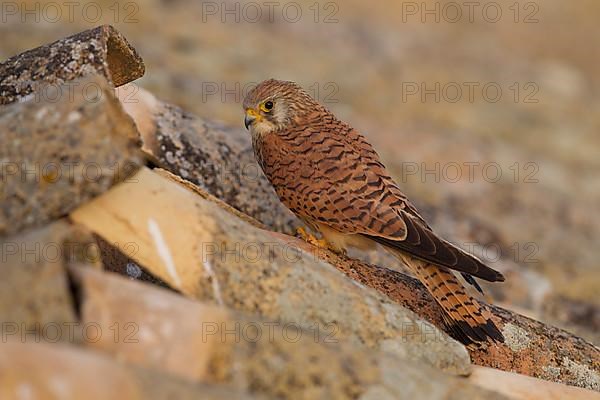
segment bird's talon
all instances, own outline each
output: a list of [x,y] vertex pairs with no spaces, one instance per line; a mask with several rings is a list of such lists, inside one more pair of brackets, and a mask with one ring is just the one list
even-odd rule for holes
[[309,242],[311,237],[314,238],[314,236],[307,232],[304,228],[305,227],[298,227],[296,230],[296,234],[302,239],[305,241]]
[[306,237],[303,238],[305,241],[317,247],[322,248],[329,248],[327,241],[324,239],[318,239],[313,235],[309,233]]
[[297,233],[303,240],[316,246],[319,246],[319,242],[325,240],[323,239],[318,239],[312,234],[308,232],[303,228],[305,227],[298,227],[296,231]]
[[345,254],[345,250],[341,250],[336,248],[330,243],[325,239],[318,239],[312,234],[306,231],[303,227],[299,227],[296,231],[298,235],[305,241],[321,249],[326,249],[338,254]]

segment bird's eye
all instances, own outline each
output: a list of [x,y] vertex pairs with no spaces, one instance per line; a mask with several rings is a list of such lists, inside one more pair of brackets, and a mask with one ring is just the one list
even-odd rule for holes
[[272,110],[274,105],[272,101],[267,101],[261,105],[261,109],[266,112],[268,112]]

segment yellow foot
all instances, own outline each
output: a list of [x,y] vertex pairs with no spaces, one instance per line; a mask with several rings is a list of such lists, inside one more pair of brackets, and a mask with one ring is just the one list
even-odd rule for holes
[[335,253],[340,254],[346,255],[346,251],[344,249],[340,249],[336,247],[326,240],[324,239],[318,239],[313,235],[305,230],[302,226],[296,229],[297,235],[305,241],[319,248],[329,250]]
[[330,247],[329,246],[328,242],[324,239],[318,239],[312,234],[308,232],[303,228],[305,227],[300,227],[298,228],[297,229],[297,234],[305,241],[318,247],[327,249]]

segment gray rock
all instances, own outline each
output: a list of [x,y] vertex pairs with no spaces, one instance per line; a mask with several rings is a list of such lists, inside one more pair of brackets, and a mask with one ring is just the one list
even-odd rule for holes
[[349,279],[342,273],[313,254],[300,249],[292,236],[286,241],[268,231],[258,228],[211,201],[206,200],[181,184],[143,168],[133,178],[135,182],[127,182],[73,212],[70,218],[92,230],[110,243],[134,242],[140,244],[139,250],[132,258],[175,289],[192,298],[213,302],[241,311],[260,315],[268,319],[294,323],[304,328],[315,330],[331,342],[345,341],[372,349],[383,349],[408,359],[422,361],[453,373],[466,374],[470,368],[469,355],[464,347],[431,324],[376,291]]
[[275,230],[290,233],[301,223],[279,200],[273,189],[255,160],[249,135],[242,130],[223,126],[206,120],[186,112],[176,106],[165,103],[159,103],[152,116],[154,129],[147,134],[142,130],[144,148],[155,160],[158,165],[183,178],[190,181],[240,211],[252,217]]
[[[117,358],[140,367],[157,370],[186,380],[225,384],[236,388],[243,393],[249,392],[280,399],[376,399],[380,398],[403,399],[503,399],[501,395],[471,385],[466,379],[447,375],[426,365],[401,359],[382,352],[357,347],[345,342],[327,343],[318,335],[295,324],[287,324],[196,302],[165,290],[118,276],[86,268],[72,268],[74,281],[81,294],[82,323],[97,323],[101,330],[111,332],[85,344],[95,349],[107,352]],[[119,326],[122,334],[117,339],[109,328]]]
[[90,233],[80,228],[74,227],[63,221],[59,221],[46,227],[20,235],[0,239],[0,270],[2,274],[0,281],[0,321],[4,340],[12,339],[30,342],[37,342],[41,340],[49,340],[53,342],[75,340],[76,313],[65,268],[68,264],[81,263],[98,265],[99,259],[98,250]]
[[114,96],[112,87],[101,76],[92,76],[76,82],[80,86],[71,93],[66,92],[55,102],[46,100],[38,102],[34,99],[0,108],[0,127],[3,137],[3,144],[0,148],[0,235],[13,234],[26,228],[39,226],[63,216],[80,204],[105,191],[114,184],[125,179],[138,168],[141,161],[138,134],[133,123]]
[[0,105],[8,104],[19,100],[35,92],[40,96],[44,96],[44,92],[48,90],[48,84],[55,87],[90,74],[98,74],[102,76],[113,86],[117,87],[143,76],[145,68],[142,60],[135,50],[119,32],[111,26],[105,25],[64,38],[52,43],[35,48],[13,57],[0,64]]

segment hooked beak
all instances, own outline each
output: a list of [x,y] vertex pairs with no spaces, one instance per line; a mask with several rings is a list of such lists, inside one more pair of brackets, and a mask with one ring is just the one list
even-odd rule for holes
[[249,126],[255,121],[255,118],[250,116],[246,115],[244,119],[244,124],[247,130],[248,128],[249,130]]
[[246,112],[244,120],[244,124],[247,130],[249,128],[259,116],[257,113],[254,109],[250,108],[246,110]]

